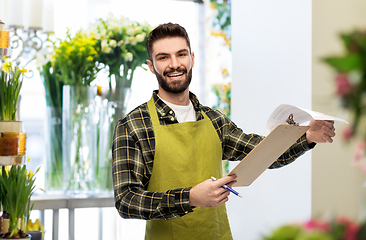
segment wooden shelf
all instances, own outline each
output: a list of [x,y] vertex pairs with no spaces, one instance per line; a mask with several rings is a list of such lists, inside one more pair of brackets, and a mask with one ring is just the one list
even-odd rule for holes
[[26,159],[27,159],[26,155],[19,155],[17,156],[0,156],[0,166],[13,165],[22,165],[26,163]]

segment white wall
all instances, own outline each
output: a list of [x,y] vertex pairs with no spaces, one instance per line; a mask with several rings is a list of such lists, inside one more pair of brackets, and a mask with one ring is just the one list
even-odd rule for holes
[[[267,136],[266,123],[269,116],[278,105],[285,103],[305,108],[311,110],[311,1],[305,0],[258,0],[254,1],[246,0],[232,0],[232,31],[233,71],[232,94],[232,120],[247,133],[255,132]],[[245,198],[241,199],[232,196],[227,206],[234,239],[242,239],[251,240],[258,239],[276,226],[294,221],[302,221],[310,218],[311,210],[311,152],[308,152],[294,163],[283,168],[275,170],[268,170],[263,174],[249,187],[237,188]]]

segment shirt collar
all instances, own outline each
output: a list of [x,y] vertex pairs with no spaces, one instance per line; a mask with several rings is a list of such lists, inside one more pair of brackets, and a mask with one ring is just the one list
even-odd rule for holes
[[[174,111],[159,98],[158,94],[158,90],[154,90],[153,93],[153,98],[155,105],[157,109],[158,114],[163,117],[171,117],[171,116],[175,117],[175,115]],[[196,112],[200,112],[200,104],[198,98],[191,92],[189,92],[189,96],[190,100],[191,101]]]

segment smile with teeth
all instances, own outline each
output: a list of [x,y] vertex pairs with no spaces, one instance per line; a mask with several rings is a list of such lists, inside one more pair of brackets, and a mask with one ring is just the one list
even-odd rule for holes
[[170,74],[166,75],[171,78],[178,77],[182,76],[184,73],[182,72],[180,73]]

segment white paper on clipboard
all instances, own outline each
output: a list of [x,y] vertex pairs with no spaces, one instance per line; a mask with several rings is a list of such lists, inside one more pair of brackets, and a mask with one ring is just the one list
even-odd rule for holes
[[257,178],[274,162],[292,145],[309,129],[309,126],[300,126],[285,124],[279,124],[271,131],[269,135],[265,138],[227,175],[231,175],[235,174],[237,177],[237,181],[234,186],[248,186]]

